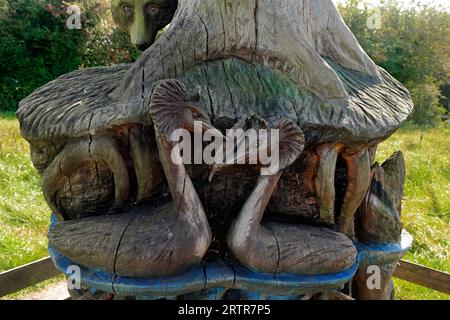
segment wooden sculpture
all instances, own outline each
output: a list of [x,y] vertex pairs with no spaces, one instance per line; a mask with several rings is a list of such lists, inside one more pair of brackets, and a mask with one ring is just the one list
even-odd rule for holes
[[[191,103],[185,103],[187,98],[185,88],[175,80],[157,86],[152,97],[151,114],[155,129],[155,136],[162,165],[172,198],[171,203],[143,213],[100,217],[93,221],[87,220],[82,223],[74,223],[58,224],[48,238],[52,244],[81,264],[104,266],[108,272],[117,272],[123,275],[150,277],[170,275],[179,273],[200,262],[208,249],[211,241],[211,233],[203,207],[183,164],[174,164],[171,159],[172,148],[177,148],[170,139],[170,132],[181,127],[194,130],[192,113],[198,114],[200,109]],[[110,247],[102,245],[111,242],[111,236],[121,235],[120,246],[114,255],[109,251]],[[103,247],[108,254],[98,255],[95,251]],[[124,229],[115,235],[110,232],[119,226]],[[114,263],[109,262],[113,256]]]
[[[50,245],[74,262],[119,276],[138,277],[176,276],[194,266],[220,260],[230,264],[236,261],[255,272],[276,274],[317,275],[339,273],[358,263],[356,242],[371,244],[398,243],[401,237],[401,203],[405,173],[403,157],[399,152],[380,166],[374,162],[377,145],[393,134],[412,112],[413,106],[408,91],[367,56],[343,21],[331,0],[245,0],[179,0],[170,27],[132,64],[76,71],[52,81],[21,102],[18,113],[22,134],[30,143],[33,163],[42,175],[44,196],[59,221],[49,232]],[[281,168],[273,176],[260,175],[261,164],[236,165],[174,164],[170,154],[179,146],[169,138],[174,130],[182,128],[194,131],[193,121],[201,121],[203,130],[212,129],[226,139],[226,130],[232,128],[252,128],[250,119],[256,119],[266,127],[280,129]],[[375,294],[364,292],[362,268],[356,278],[354,298],[386,298],[393,268],[386,267],[383,290]]]
[[261,225],[261,221],[269,201],[285,169],[298,159],[303,150],[304,144],[303,133],[293,122],[282,121],[275,126],[281,130],[280,135],[280,171],[273,175],[260,176],[254,189],[244,205],[236,220],[231,227],[228,236],[228,246],[233,254],[246,266],[263,272],[275,274],[280,273],[292,273],[305,275],[314,274],[326,274],[338,272],[354,265],[357,253],[351,241],[343,234],[334,232],[327,229],[301,225],[292,225],[271,222]]

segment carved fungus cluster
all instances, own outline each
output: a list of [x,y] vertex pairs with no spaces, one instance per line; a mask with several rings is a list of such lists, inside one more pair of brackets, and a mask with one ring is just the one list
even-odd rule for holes
[[[406,89],[369,58],[342,20],[331,0],[226,0],[180,0],[170,27],[141,56],[135,64],[77,71],[54,80],[22,101],[18,112],[23,136],[30,142],[33,162],[42,175],[45,199],[60,221],[50,232],[50,245],[77,263],[121,276],[153,277],[179,274],[193,266],[213,260],[236,261],[253,270],[275,274],[319,275],[337,273],[353,266],[357,258],[356,241],[373,244],[398,242],[402,231],[400,216],[405,170],[401,153],[397,153],[380,166],[374,160],[378,144],[388,138],[412,112],[412,101]],[[171,153],[178,145],[170,140],[170,132],[181,127],[191,129],[194,118],[223,132],[232,127],[250,129],[258,122],[281,131],[281,170],[273,176],[261,176],[257,165],[230,165],[221,167],[210,182],[211,168],[205,165],[174,164]],[[387,284],[392,272],[386,272]],[[199,96],[192,95],[200,87]]]

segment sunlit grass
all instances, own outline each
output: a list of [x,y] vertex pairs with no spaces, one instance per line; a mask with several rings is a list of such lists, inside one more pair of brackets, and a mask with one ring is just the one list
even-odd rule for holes
[[[382,161],[398,150],[403,150],[407,165],[406,191],[403,209],[403,218],[404,226],[414,237],[413,247],[405,258],[410,261],[450,273],[450,249],[449,245],[450,223],[450,128],[425,129],[410,127],[405,127],[379,147],[377,160]],[[40,188],[40,178],[31,164],[28,144],[20,137],[18,124],[13,114],[0,116],[0,272],[47,256],[47,231],[50,213],[43,199]],[[450,299],[448,295],[443,294],[396,279],[396,295],[398,299]]]
[[18,124],[12,114],[0,117],[0,272],[38,259],[48,255],[46,248],[47,244],[46,234],[49,221],[49,210],[45,203],[40,190],[40,179],[36,171],[31,164],[29,153],[29,147],[26,141],[21,138]]
[[[403,218],[404,228],[414,236],[413,247],[405,257],[407,260],[446,272],[450,272],[450,126],[432,129],[426,129],[406,126],[379,147],[377,155],[379,161],[383,161],[397,150],[402,150],[406,159],[407,176],[403,206]],[[402,281],[396,280],[397,288],[397,298],[408,299],[450,299],[448,295],[442,294]]]

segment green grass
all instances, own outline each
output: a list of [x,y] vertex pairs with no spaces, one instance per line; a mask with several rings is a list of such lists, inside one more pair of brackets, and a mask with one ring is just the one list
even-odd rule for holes
[[[380,162],[397,150],[402,150],[406,159],[407,175],[403,208],[402,219],[406,230],[413,235],[414,239],[412,248],[404,259],[446,272],[450,272],[450,140],[450,126],[432,129],[426,129],[410,126],[406,126],[379,147],[377,157]],[[442,294],[403,281],[395,280],[397,285],[397,298],[406,299],[450,299],[449,295]]]
[[36,171],[31,164],[29,153],[29,147],[26,141],[21,138],[18,123],[14,118],[13,113],[0,116],[0,272],[38,259],[48,255],[46,248],[47,244],[46,234],[48,226],[50,213],[45,203],[40,190],[40,179]]
[[[431,129],[425,129],[408,126],[402,129],[378,148],[378,160],[382,161],[398,150],[403,150],[407,164],[407,176],[403,214],[404,227],[415,237],[412,249],[404,259],[450,273],[450,250],[449,246],[450,218],[450,127]],[[40,180],[30,161],[28,144],[20,137],[18,124],[13,114],[0,115],[0,272],[47,256],[47,240],[46,236],[50,212],[43,199],[40,189]],[[450,296],[402,281],[395,279],[397,299],[450,299]]]

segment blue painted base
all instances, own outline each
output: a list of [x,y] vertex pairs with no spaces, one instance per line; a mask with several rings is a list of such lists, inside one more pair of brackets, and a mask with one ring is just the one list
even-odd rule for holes
[[[274,275],[254,272],[238,264],[228,265],[219,261],[195,267],[178,276],[148,279],[116,276],[102,271],[79,266],[81,271],[81,284],[83,288],[91,288],[124,297],[133,297],[137,299],[174,299],[178,298],[203,300],[237,299],[254,300],[301,299],[306,296],[335,289],[340,289],[354,277],[360,265],[382,265],[399,261],[412,244],[412,238],[405,230],[402,235],[402,241],[397,244],[389,244],[372,246],[358,243],[356,244],[359,254],[357,262],[350,268],[339,273],[313,276],[304,276],[284,274]],[[68,275],[69,266],[78,265],[65,257],[54,249],[49,247],[50,256],[59,270]],[[57,221],[52,216],[52,225]]]

